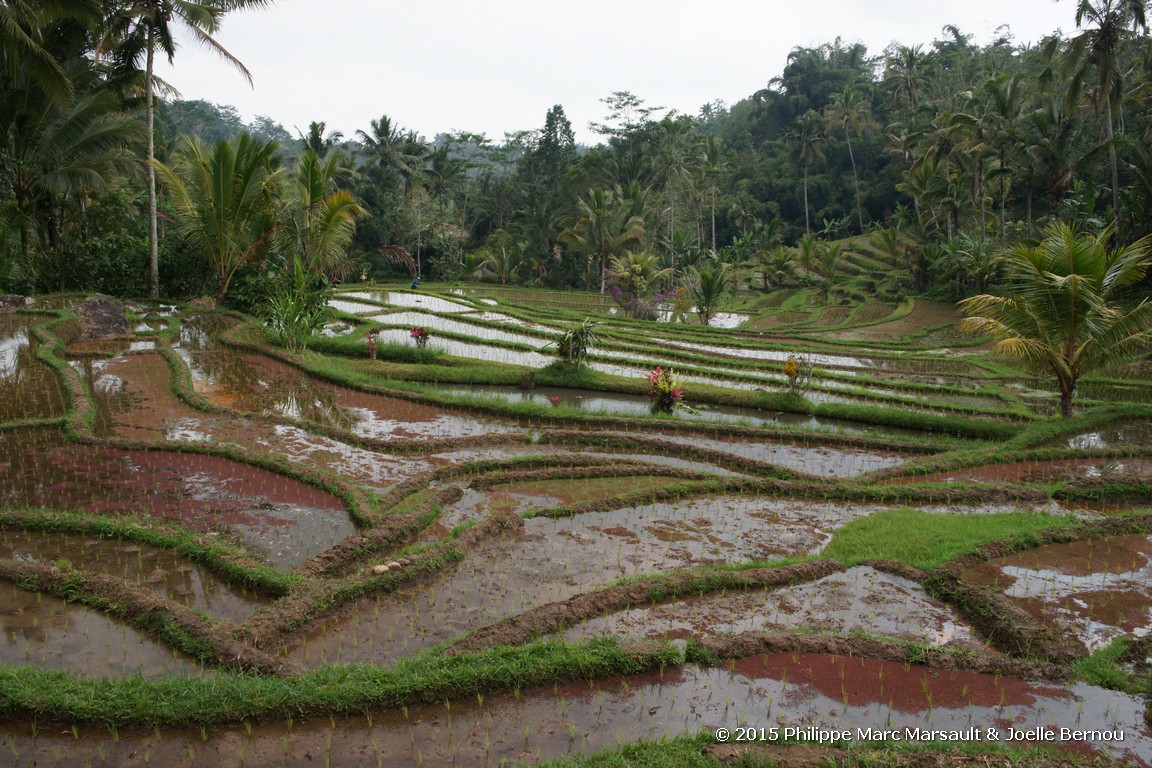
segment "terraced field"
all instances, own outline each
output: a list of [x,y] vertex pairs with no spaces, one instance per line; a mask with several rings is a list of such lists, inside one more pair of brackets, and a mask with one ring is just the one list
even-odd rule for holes
[[[258,320],[194,307],[130,305],[128,331],[97,340],[75,314],[84,297],[56,297],[0,319],[0,725],[4,766],[498,765],[617,750],[622,743],[673,739],[636,748],[657,765],[663,750],[687,750],[708,764],[840,765],[901,744],[786,745],[717,743],[716,729],[791,727],[810,738],[836,730],[979,730],[982,749],[1029,729],[1021,747],[1056,747],[1057,754],[950,755],[930,764],[1063,765],[1068,754],[1152,766],[1152,732],[1147,719],[1152,628],[1152,406],[1152,384],[1126,371],[1088,382],[1073,419],[1057,420],[1048,383],[988,360],[979,341],[955,336],[948,306],[915,301],[808,307],[801,290],[725,319],[732,328],[630,321],[597,296],[468,285],[421,292],[360,287],[335,298],[333,321],[297,356],[273,345]],[[583,371],[553,365],[559,335],[588,315],[598,319],[598,339]],[[676,369],[692,410],[650,414],[646,375],[656,365]],[[816,365],[810,390],[787,395],[782,362],[797,353]],[[427,349],[414,348],[412,326],[430,331]]]

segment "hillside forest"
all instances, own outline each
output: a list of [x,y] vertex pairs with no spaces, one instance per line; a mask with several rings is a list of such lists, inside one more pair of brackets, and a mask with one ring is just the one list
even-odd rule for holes
[[[60,3],[54,11],[6,2],[0,90],[0,292],[97,291],[126,296],[211,296],[250,309],[292,276],[302,237],[328,237],[300,262],[305,279],[343,280],[404,275],[615,292],[641,315],[649,295],[724,265],[744,265],[748,289],[835,277],[835,242],[862,234],[908,269],[884,290],[959,299],[996,285],[1003,246],[1038,239],[1046,225],[1062,220],[1093,231],[1112,226],[1118,243],[1132,242],[1149,233],[1152,196],[1152,67],[1143,2],[1081,2],[1072,33],[1025,46],[1006,29],[985,46],[951,25],[930,41],[906,41],[876,52],[838,38],[813,48],[796,47],[761,89],[732,104],[711,101],[690,114],[654,105],[625,90],[606,95],[596,146],[578,145],[562,104],[555,105],[532,127],[496,138],[462,131],[421,137],[381,103],[381,116],[347,136],[327,128],[322,114],[310,126],[290,130],[265,115],[245,124],[232,106],[167,98],[161,84],[148,88],[153,57],[174,55],[167,25],[150,23],[146,3]],[[230,218],[230,244],[208,243],[181,214],[181,207]],[[247,174],[235,199],[213,200],[209,177],[224,164]],[[224,11],[203,3],[210,15],[175,19],[210,37]],[[156,235],[149,238],[149,143],[156,153]],[[304,232],[302,221],[324,206],[330,233]],[[150,280],[150,239],[156,241],[155,276]]]

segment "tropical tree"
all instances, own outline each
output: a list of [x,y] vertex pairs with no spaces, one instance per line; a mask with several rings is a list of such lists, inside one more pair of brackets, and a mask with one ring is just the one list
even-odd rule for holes
[[176,229],[189,249],[206,259],[217,279],[217,301],[223,301],[235,272],[244,264],[262,257],[268,246],[275,224],[272,205],[275,179],[274,155],[278,145],[274,142],[262,142],[242,132],[230,142],[220,141],[208,149],[198,139],[187,137],[178,151],[173,167],[158,163],[157,168],[171,191]]
[[1129,31],[1147,33],[1146,0],[1079,0],[1075,17],[1076,27],[1083,30],[1068,43],[1067,60],[1070,69],[1069,101],[1076,102],[1087,87],[1090,101],[1096,112],[1103,119],[1102,142],[1108,149],[1110,166],[1113,209],[1120,216],[1119,201],[1120,197],[1118,161],[1114,136],[1114,121],[1122,102],[1127,65],[1119,57],[1120,49],[1129,36]]
[[795,275],[798,253],[796,249],[786,247],[782,245],[777,245],[773,247],[761,249],[757,252],[763,285],[765,292],[781,287]]
[[299,132],[302,149],[313,151],[318,158],[323,158],[333,149],[338,147],[344,135],[339,131],[326,132],[326,121],[311,121],[307,133]]
[[805,234],[811,233],[809,209],[808,184],[808,171],[810,166],[824,159],[823,146],[825,139],[823,132],[823,119],[812,109],[797,119],[793,129],[788,138],[791,146],[787,159],[803,168],[803,194],[805,217]]
[[600,294],[605,290],[608,259],[630,245],[639,242],[645,234],[643,219],[635,214],[634,210],[627,200],[621,200],[610,191],[600,188],[589,189],[587,197],[578,202],[579,218],[569,219],[560,237],[564,241],[576,243],[597,259],[600,270]]
[[0,4],[0,72],[11,73],[19,72],[26,81],[26,85],[34,87],[47,96],[49,101],[59,104],[68,101],[74,94],[72,77],[51,49],[50,42],[45,39],[45,33],[54,21],[73,20],[85,25],[92,25],[99,21],[99,9],[97,4],[83,0],[56,0],[52,2],[37,2],[30,0],[6,0]]
[[835,94],[824,111],[824,118],[829,126],[843,131],[845,138],[853,171],[859,229],[862,233],[864,229],[860,191],[859,176],[851,141],[852,135],[860,136],[872,125],[871,105],[866,96],[855,88],[847,87],[842,91]]
[[413,187],[427,148],[413,131],[406,131],[385,114],[379,119],[370,121],[370,131],[357,130],[356,135],[364,145],[368,154],[375,159],[381,168],[399,173],[405,195],[409,193]]
[[668,267],[662,267],[658,257],[646,251],[628,251],[625,255],[611,257],[609,278],[624,294],[639,297],[645,296],[653,284],[665,279],[674,274],[675,270]]
[[832,286],[840,269],[844,253],[842,241],[833,243],[823,243],[818,250],[816,261],[812,263],[812,267],[822,279],[822,293],[826,302]]
[[1002,256],[1011,283],[1006,296],[980,295],[959,302],[960,309],[968,316],[958,327],[973,334],[990,335],[995,339],[994,354],[1055,375],[1060,393],[1061,414],[1066,418],[1072,414],[1072,400],[1079,378],[1092,371],[1115,367],[1141,351],[1152,339],[1152,304],[1146,297],[1132,309],[1121,304],[1123,291],[1143,279],[1152,263],[1149,237],[1118,249],[1110,249],[1111,227],[1099,235],[1081,234],[1068,223],[1055,223],[1046,228],[1043,240],[1036,247],[1018,246]]
[[887,59],[885,77],[881,85],[885,90],[906,96],[913,112],[917,109],[920,101],[919,96],[930,81],[927,69],[928,59],[920,45],[910,47],[902,45],[897,47]]
[[138,122],[120,110],[120,102],[106,89],[77,94],[61,105],[37,88],[7,90],[5,99],[0,99],[0,124],[4,129],[0,139],[0,150],[11,173],[8,181],[15,206],[21,239],[21,252],[26,266],[30,265],[31,252],[38,230],[52,246],[58,238],[61,220],[55,204],[65,195],[105,191],[116,176],[132,172],[139,165],[131,149],[141,136]]
[[728,266],[723,264],[717,264],[712,266],[693,271],[689,280],[689,293],[695,305],[695,310],[702,325],[708,325],[717,312],[730,288],[730,271]]
[[109,54],[116,50],[128,51],[133,59],[143,54],[145,61],[145,105],[147,125],[147,165],[149,208],[150,298],[157,298],[159,294],[158,247],[158,218],[155,146],[154,64],[158,47],[173,62],[176,49],[174,26],[184,26],[197,41],[207,46],[239,70],[251,84],[252,78],[247,68],[211,36],[218,31],[221,19],[227,11],[267,5],[271,0],[226,0],[222,2],[197,0],[120,0],[113,4],[113,10],[106,22],[104,32],[96,46],[97,54]]
[[353,268],[348,256],[357,221],[368,213],[349,191],[337,189],[336,179],[340,172],[338,156],[334,154],[324,158],[307,148],[297,161],[292,173],[286,179],[282,206],[277,213],[278,223],[275,240],[276,249],[290,258],[298,257],[306,274],[316,277],[327,275],[343,279]]
[[702,156],[702,167],[706,174],[710,195],[711,229],[711,247],[714,252],[717,248],[716,229],[717,175],[727,167],[724,158],[722,143],[716,136],[706,136],[701,146]]

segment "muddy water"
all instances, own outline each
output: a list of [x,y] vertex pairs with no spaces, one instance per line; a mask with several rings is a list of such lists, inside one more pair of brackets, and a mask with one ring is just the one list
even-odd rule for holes
[[76,737],[66,729],[10,725],[3,733],[5,754],[20,754],[12,767],[66,768],[87,763],[96,768],[151,765],[212,766],[218,768],[252,765],[298,768],[317,766],[496,766],[603,750],[641,739],[656,739],[721,727],[788,727],[964,730],[973,726],[1002,739],[1010,728],[1107,728],[1123,731],[1124,742],[1060,743],[1055,746],[1073,753],[1107,749],[1133,767],[1152,765],[1152,738],[1142,720],[1142,704],[1132,697],[1083,685],[1066,688],[963,672],[943,671],[828,656],[787,655],[750,658],[720,669],[688,665],[665,672],[528,690],[523,693],[381,712],[355,718],[258,725],[249,731],[238,727],[201,733],[197,730],[121,731],[114,738],[105,728],[80,728]]
[[145,545],[111,539],[87,537],[67,533],[12,530],[0,530],[0,558],[46,563],[66,560],[77,570],[87,573],[102,573],[145,585],[171,600],[219,618],[240,622],[250,616],[265,600],[253,594],[231,587],[208,571],[170,551]]
[[136,630],[92,610],[46,595],[24,591],[14,585],[0,582],[0,659],[4,664],[33,666],[44,669],[69,671],[82,675],[100,677],[140,673],[153,678],[173,674],[193,674],[199,669],[194,662],[160,645]]
[[850,505],[824,505],[764,499],[711,497],[668,504],[653,504],[559,519],[538,518],[527,521],[521,536],[485,542],[439,579],[410,586],[396,593],[365,599],[313,629],[289,650],[291,659],[307,665],[360,661],[390,662],[508,616],[608,585],[624,577],[693,566],[812,553],[823,547],[839,526],[874,509]]
[[884,481],[884,483],[899,482],[990,483],[1045,483],[1067,481],[1074,485],[1087,486],[1103,482],[1126,482],[1141,481],[1146,483],[1152,480],[1152,460],[1140,458],[1073,458],[1055,460],[1022,462],[956,469],[950,471]]
[[1063,444],[1070,448],[1082,450],[1116,448],[1142,448],[1152,444],[1152,422],[1144,421],[1116,422],[1104,425],[1094,430],[1065,439],[1060,439],[1056,444]]
[[[476,325],[445,317],[421,312],[399,312],[379,315],[368,318],[375,322],[393,326],[419,326],[427,328],[434,332],[438,331],[463,335],[484,341],[520,344],[538,348],[545,346],[549,341],[534,336],[500,330],[486,326]],[[552,335],[558,332],[549,331]]]
[[[75,363],[90,386],[96,407],[96,434],[149,442],[173,441],[226,443],[249,449],[273,452],[318,468],[336,471],[355,481],[377,488],[384,488],[431,468],[424,460],[387,456],[334,439],[310,434],[296,427],[255,423],[246,419],[197,411],[176,398],[171,389],[171,374],[165,362],[157,355],[122,356],[111,360],[82,360]],[[386,426],[381,420],[368,416],[375,411],[347,408],[347,427],[366,424],[378,428],[382,436]],[[408,422],[396,421],[395,437],[406,436]],[[333,404],[324,412],[334,421],[337,405]],[[359,422],[349,423],[360,416],[364,417]]]
[[349,299],[366,299],[379,302],[393,306],[426,310],[432,312],[465,312],[475,310],[474,306],[425,294],[394,291],[358,291],[345,293],[340,295]]
[[1010,598],[1042,620],[1056,625],[1079,638],[1092,650],[1107,644],[1122,634],[1143,636],[1152,631],[1152,536],[1129,535],[1047,546],[992,560],[968,571],[963,577],[972,582],[997,586]]
[[47,318],[26,315],[0,314],[0,422],[57,416],[63,414],[65,402],[64,390],[58,375],[48,366],[36,359],[30,329],[33,324],[44,322]]
[[[452,356],[497,362],[539,369],[555,361],[555,357],[538,352],[517,350],[488,345],[478,341],[474,343],[445,338],[433,335],[428,344],[428,349],[442,351]],[[409,331],[400,329],[384,329],[379,332],[378,339],[382,342],[401,344],[413,344]]]
[[292,567],[334,544],[355,531],[342,500],[302,482],[268,471],[218,457],[159,451],[133,451],[78,445],[68,442],[59,430],[15,430],[0,433],[0,505],[74,509],[102,513],[128,513],[173,520],[192,530],[220,532],[237,537],[267,561],[281,567]]
[[628,610],[589,620],[562,633],[563,639],[574,642],[612,634],[632,638],[665,638],[713,636],[774,629],[823,631],[837,633],[861,632],[871,636],[892,637],[935,646],[949,645],[957,648],[982,649],[983,644],[949,607],[929,596],[919,584],[862,565],[812,582],[778,589],[719,594]]
[[[651,415],[651,401],[643,395],[632,395],[553,387],[536,387],[530,391],[514,387],[484,386],[467,387],[459,386],[440,386],[437,390],[446,394],[490,397],[504,402],[547,404],[553,403],[552,398],[560,398],[560,404],[578,408],[591,413],[637,417]],[[690,421],[711,421],[757,425],[777,421],[775,412],[767,412],[754,409],[710,405],[693,411],[681,409],[675,412],[675,416]],[[808,421],[808,417],[797,417],[798,421]]]
[[660,439],[719,451],[819,476],[836,478],[851,477],[877,470],[901,465],[908,460],[908,456],[850,448],[819,446],[805,446],[763,440],[753,441],[746,438],[705,438],[692,436],[662,435]]
[[182,337],[178,350],[189,365],[197,391],[222,406],[258,413],[269,412],[351,431],[363,436],[381,439],[423,437],[455,437],[513,431],[516,427],[509,422],[445,413],[443,408],[422,405],[408,401],[360,392],[324,382],[290,366],[252,354],[239,353],[218,345],[200,328],[193,326]]

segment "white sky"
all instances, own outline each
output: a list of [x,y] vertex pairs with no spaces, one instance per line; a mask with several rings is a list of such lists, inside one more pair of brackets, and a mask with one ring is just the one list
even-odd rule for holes
[[467,129],[500,141],[506,131],[539,129],[550,106],[562,103],[580,142],[597,143],[587,124],[605,119],[605,107],[599,100],[614,91],[629,90],[650,104],[696,115],[702,104],[720,98],[730,104],[749,96],[782,71],[789,51],[834,40],[866,43],[870,55],[877,55],[891,42],[926,45],[941,36],[941,27],[952,23],[984,45],[1001,25],[1009,25],[1017,43],[1034,42],[1058,29],[1073,30],[1075,7],[1073,0],[812,0],[717,0],[691,3],[680,0],[592,0],[562,4],[545,0],[503,0],[493,3],[457,0],[387,3],[372,0],[281,0],[274,6],[227,15],[216,38],[253,72],[253,89],[236,70],[206,49],[190,42],[177,51],[174,69],[157,69],[186,98],[234,105],[247,122],[260,113],[276,119],[293,133],[317,119],[349,136],[383,114],[430,139],[438,132]]

